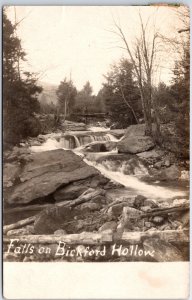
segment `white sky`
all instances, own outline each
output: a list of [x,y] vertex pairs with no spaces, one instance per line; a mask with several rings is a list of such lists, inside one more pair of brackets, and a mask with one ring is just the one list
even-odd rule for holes
[[[39,72],[41,76],[40,80],[48,83],[59,84],[65,77],[69,78],[71,72],[71,78],[78,89],[82,88],[85,82],[89,80],[96,94],[101,87],[103,80],[103,75],[110,69],[110,65],[128,54],[117,46],[122,46],[119,38],[109,31],[113,28],[113,19],[120,21],[123,28],[129,41],[132,41],[138,31],[138,10],[140,10],[145,21],[149,15],[156,13],[156,26],[162,33],[167,35],[174,34],[174,29],[178,21],[175,16],[174,9],[169,7],[159,7],[158,12],[156,7],[102,6],[16,6],[16,13],[18,21],[24,17],[26,18],[20,23],[18,30],[18,34],[22,41],[22,46],[27,53],[28,62],[25,68],[30,71]],[[171,58],[169,55],[163,58],[162,66],[164,66],[158,74],[158,79],[166,81],[170,78],[170,70],[166,68],[171,63]],[[9,17],[14,23],[14,7],[9,7]]]

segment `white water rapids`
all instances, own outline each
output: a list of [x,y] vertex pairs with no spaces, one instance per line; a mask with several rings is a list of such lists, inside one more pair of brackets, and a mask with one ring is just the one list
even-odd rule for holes
[[185,196],[185,192],[172,190],[172,189],[150,184],[141,181],[137,176],[138,175],[129,175],[122,173],[121,168],[118,170],[114,171],[108,170],[101,164],[97,164],[86,160],[88,164],[93,166],[98,169],[101,173],[112,180],[121,184],[130,189],[130,188],[138,192],[136,194],[140,194],[149,198],[162,199],[169,199],[171,198]]
[[[121,184],[126,187],[125,194],[127,189],[134,191],[134,193],[143,195],[149,198],[162,199],[166,199],[180,197],[185,197],[186,195],[185,191],[181,191],[177,189],[169,188],[156,185],[150,184],[144,182],[139,179],[140,176],[148,175],[148,171],[146,167],[142,164],[140,160],[135,159],[134,164],[129,165],[129,161],[122,162],[118,164],[112,160],[105,160],[100,163],[97,162],[95,158],[100,157],[105,154],[115,153],[115,148],[111,152],[97,153],[91,153],[87,156],[81,151],[84,145],[87,145],[93,142],[110,141],[117,141],[117,138],[110,134],[108,129],[102,130],[102,135],[98,134],[98,129],[93,127],[93,130],[89,132],[89,134],[82,135],[82,133],[76,135],[71,132],[70,136],[54,137],[49,137],[42,145],[38,146],[32,146],[31,149],[34,152],[39,152],[57,149],[71,149],[77,154],[83,157],[85,162],[90,165],[98,169],[103,175],[116,182]],[[97,135],[93,134],[97,132]]]

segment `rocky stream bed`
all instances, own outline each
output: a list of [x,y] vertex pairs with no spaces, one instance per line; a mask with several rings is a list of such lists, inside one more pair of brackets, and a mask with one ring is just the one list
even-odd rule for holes
[[144,136],[143,126],[131,126],[126,130],[111,130],[94,128],[87,130],[71,130],[39,136],[24,142],[18,147],[4,153],[4,245],[4,261],[150,261],[154,262],[171,261],[185,261],[189,259],[189,161],[179,159],[171,152],[156,146],[151,138]]

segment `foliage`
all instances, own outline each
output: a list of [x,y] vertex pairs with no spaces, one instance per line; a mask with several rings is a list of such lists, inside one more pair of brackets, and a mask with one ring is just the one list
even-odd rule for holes
[[[157,103],[158,113],[159,120],[160,120],[162,136],[162,145],[171,144],[173,148],[175,143],[179,155],[187,157],[189,154],[189,111],[187,105],[188,101],[184,97],[184,92],[181,86],[177,86],[174,82],[172,85],[168,86],[161,82],[158,87],[154,89],[153,93],[153,97],[155,97]],[[172,131],[172,141],[169,135],[168,131]],[[169,130],[164,130],[166,128]]]
[[171,90],[171,94],[175,100],[177,112],[177,117],[175,120],[175,125],[177,130],[177,134],[184,139],[183,143],[184,142],[187,148],[189,148],[189,118],[190,96],[190,18],[189,11],[188,7],[182,7],[178,12],[178,16],[181,21],[181,25],[178,31],[178,38],[177,42],[179,47],[179,51],[180,55],[176,61],[175,66],[173,72],[173,76]]
[[87,112],[90,112],[90,108],[93,101],[92,90],[92,88],[89,82],[89,80],[84,86],[82,90],[77,93],[75,100],[75,105],[74,110],[76,113],[80,113],[83,114]]
[[56,92],[58,98],[58,102],[60,113],[64,113],[66,119],[66,116],[70,115],[71,112],[75,102],[75,98],[77,94],[77,92],[76,88],[73,83],[71,79],[67,81],[66,77],[60,84]]
[[[34,75],[29,72],[21,72],[20,67],[20,63],[25,60],[25,53],[22,49],[21,44],[21,40],[17,37],[16,28],[7,17],[5,9],[3,12],[3,112],[4,134],[4,142],[11,144],[14,144],[19,142],[21,138],[24,138],[30,135],[34,135],[34,132],[30,123],[36,124],[39,129],[38,121],[34,118],[34,112],[38,112],[40,108],[37,98],[38,93],[42,91],[41,87],[36,85],[36,79]],[[38,130],[35,131],[38,135]]]
[[[158,115],[160,120],[161,126],[162,128],[162,123],[166,123],[174,128],[175,143],[181,148],[181,144],[183,150],[180,149],[180,153],[184,152],[186,157],[188,152],[189,155],[189,113],[190,91],[190,24],[189,9],[185,6],[181,6],[176,10],[176,14],[178,21],[179,27],[175,30],[175,34],[174,38],[170,37],[162,36],[162,43],[168,47],[169,51],[175,59],[175,64],[173,69],[171,70],[173,75],[172,80],[169,87],[162,83],[159,84],[158,88],[155,88],[153,92],[153,97],[157,106]],[[164,144],[166,137],[164,133],[162,135]]]
[[40,104],[40,112],[44,114],[55,114],[57,111],[57,106],[52,102],[48,102],[45,94],[43,92],[41,97]]
[[103,85],[103,89],[99,92],[101,93],[105,102],[106,107],[106,111],[109,112],[110,118],[112,122],[118,122],[119,126],[124,128],[132,124],[136,124],[143,115],[142,110],[141,100],[139,92],[133,73],[133,67],[131,63],[126,59],[121,59],[119,63],[112,65],[111,70],[105,77],[106,81]]
[[101,98],[99,93],[97,96],[96,96],[92,94],[93,92],[93,90],[88,80],[84,86],[82,90],[78,92],[75,99],[75,103],[73,111],[73,113],[78,115],[78,114],[82,115],[88,113],[86,114],[91,114],[105,112],[102,96]]

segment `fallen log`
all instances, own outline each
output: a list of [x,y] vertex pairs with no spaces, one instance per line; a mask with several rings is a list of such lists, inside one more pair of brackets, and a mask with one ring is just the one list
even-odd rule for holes
[[36,220],[36,215],[34,216],[24,219],[12,224],[3,226],[3,234],[5,234],[9,231],[13,229],[21,228],[22,227],[32,223]]
[[179,212],[189,210],[189,203],[184,203],[186,204],[179,205],[172,207],[174,206],[167,208],[156,208],[151,210],[147,212],[142,214],[141,217],[142,218],[153,216],[165,215],[166,214]]
[[[91,188],[90,188],[87,190],[82,194],[75,200],[70,201],[70,202],[65,205],[64,206],[70,207],[74,207],[79,205],[85,202],[87,202],[91,200],[92,200],[99,195],[104,193],[105,192],[101,189],[97,190],[95,190]],[[63,205],[58,204],[58,206],[63,206]]]
[[31,232],[33,231],[28,231],[30,230],[25,228],[27,227],[22,227],[24,228],[21,228],[10,230],[6,233],[8,237],[9,236],[15,236],[24,235],[33,234],[34,232],[35,231]]
[[81,245],[88,244],[92,245],[103,244],[110,242],[133,244],[141,244],[145,239],[154,238],[158,238],[158,240],[163,240],[167,242],[179,243],[189,243],[189,234],[182,230],[168,230],[164,231],[159,231],[137,232],[124,232],[121,237],[111,233],[99,233],[85,232],[78,234],[71,234],[56,236],[58,235],[32,235],[10,236],[3,236],[3,243],[10,243],[11,239],[17,239],[20,243],[43,244],[52,244],[59,243],[60,241],[64,242],[68,244],[77,244]]
[[87,232],[83,232],[79,234],[71,234],[58,236],[56,235],[33,235],[13,236],[8,236],[10,237],[5,236],[3,239],[4,243],[10,243],[11,239],[16,239],[20,243],[42,244],[53,244],[61,242],[64,242],[68,244],[80,244],[78,245],[84,244],[91,245],[95,245],[108,242],[112,242],[112,234],[96,233]]
[[163,231],[155,230],[154,231],[140,232],[123,232],[122,237],[122,241],[124,241],[128,242],[132,244],[136,244],[141,242],[146,239],[151,238],[158,238],[159,240],[163,240],[167,242],[175,242],[173,243],[180,242],[189,242],[189,234],[187,230],[167,230]]
[[124,204],[128,206],[128,205],[127,201],[123,200],[116,200],[114,201],[106,206],[106,207],[103,208],[102,211],[103,214],[107,213],[107,212],[109,209],[110,208],[116,205],[124,205]]

